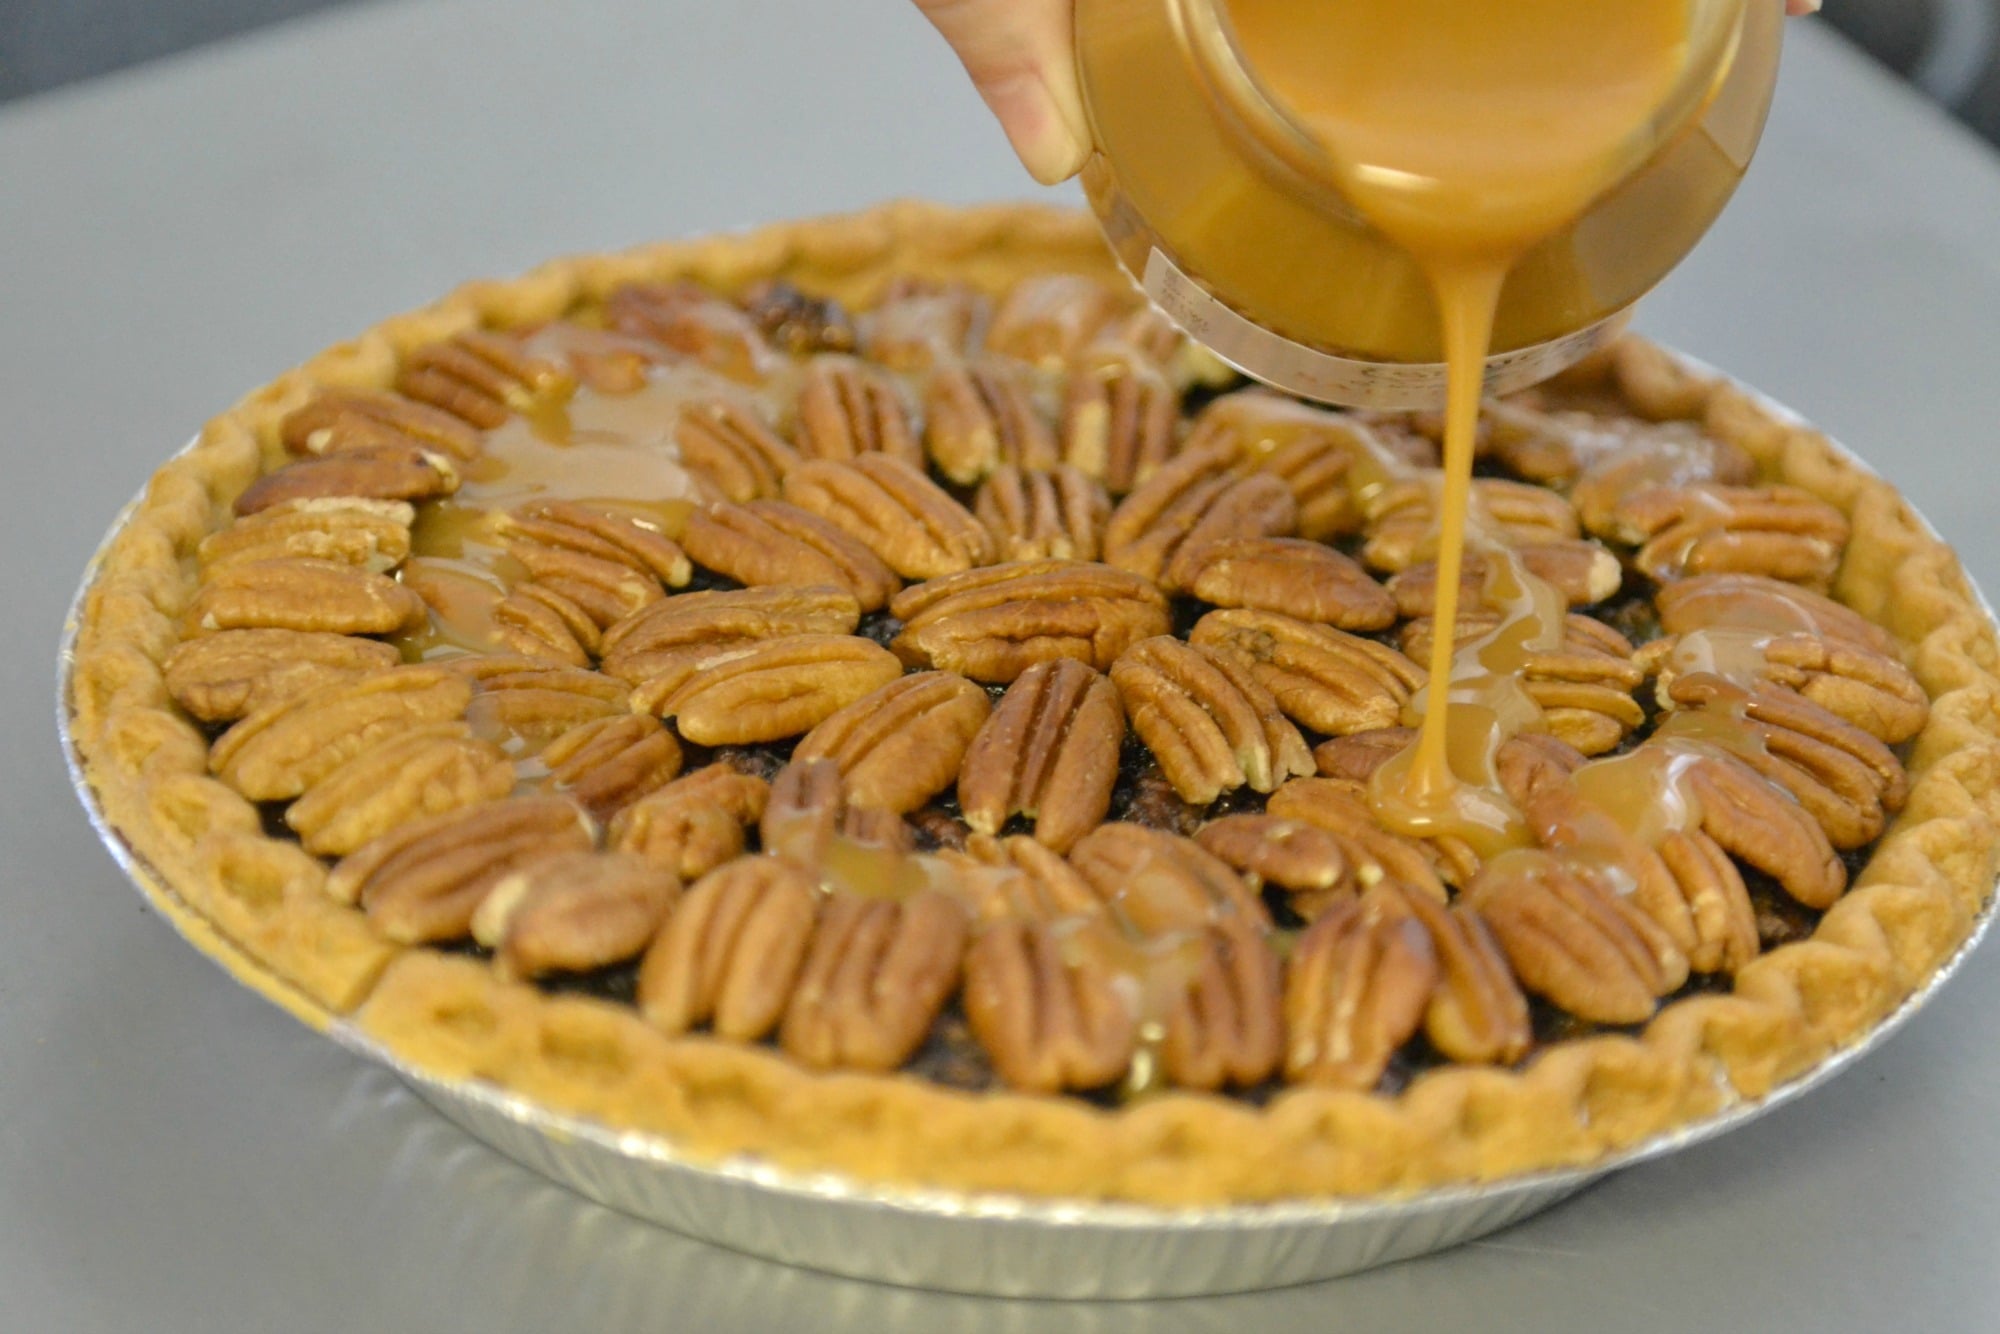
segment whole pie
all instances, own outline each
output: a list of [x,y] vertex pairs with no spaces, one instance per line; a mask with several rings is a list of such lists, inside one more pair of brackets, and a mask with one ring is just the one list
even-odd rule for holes
[[[1495,791],[1533,838],[1499,855],[1393,831],[1373,816],[1370,779],[1405,747],[1427,696],[1437,422],[1315,408],[1242,383],[1142,304],[1085,218],[1059,211],[898,206],[554,265],[387,322],[251,395],[159,471],[112,538],[83,600],[67,707],[94,794],[184,932],[309,1023],[351,1022],[421,1069],[669,1140],[680,1152],[962,1190],[1175,1203],[1383,1194],[1585,1163],[1777,1088],[1875,1027],[1957,950],[1994,887],[2000,784],[1994,631],[1953,556],[1888,485],[1758,398],[1636,338],[1484,413],[1478,494],[1485,529],[1569,607],[1559,636],[1516,648],[1518,731],[1494,755]],[[1497,634],[1486,560],[1468,566],[1460,639]]]

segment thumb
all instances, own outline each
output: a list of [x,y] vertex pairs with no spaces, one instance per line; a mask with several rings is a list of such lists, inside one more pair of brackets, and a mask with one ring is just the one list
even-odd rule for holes
[[1038,181],[1051,185],[1078,172],[1089,152],[1089,138],[1075,67],[1072,27],[1073,0],[915,0],[919,8],[955,50],[984,101],[999,120],[1021,161]]

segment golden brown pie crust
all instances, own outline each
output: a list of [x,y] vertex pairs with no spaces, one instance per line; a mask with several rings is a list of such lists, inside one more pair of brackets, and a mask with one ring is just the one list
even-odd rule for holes
[[133,848],[148,895],[187,937],[243,981],[318,1029],[347,1016],[404,1060],[443,1079],[481,1078],[554,1109],[661,1135],[692,1157],[753,1153],[785,1167],[953,1189],[1175,1205],[1388,1194],[1581,1164],[1770,1091],[1862,1037],[1952,957],[1988,901],[2000,861],[2000,657],[1993,628],[1955,558],[1890,486],[1807,429],[1725,382],[1707,388],[1681,412],[1755,456],[1765,481],[1793,484],[1836,505],[1853,524],[1836,596],[1894,633],[1933,703],[1928,724],[1909,750],[1910,798],[1866,868],[1808,939],[1769,951],[1737,973],[1733,994],[1694,996],[1665,1006],[1638,1037],[1602,1036],[1553,1045],[1519,1071],[1450,1066],[1421,1075],[1399,1096],[1292,1087],[1261,1108],[1219,1097],[1175,1092],[1109,1111],[1073,1099],[951,1091],[910,1075],[811,1074],[777,1053],[699,1037],[666,1037],[626,1008],[501,981],[480,962],[394,945],[322,890],[326,869],[295,844],[266,837],[254,806],[208,774],[206,742],[168,697],[160,669],[196,584],[195,549],[250,483],[285,457],[277,433],[282,418],[325,387],[388,388],[411,350],[481,325],[503,328],[548,320],[627,283],[691,277],[728,292],[771,276],[850,302],[872,297],[891,273],[963,280],[995,293],[1026,272],[1066,271],[1116,277],[1093,223],[1078,214],[1026,206],[961,209],[900,201],[859,214],[768,226],[748,233],[553,262],[512,281],[478,282],[324,352],[208,423],[196,444],[160,469],[110,540],[81,605],[67,708],[82,765],[110,827]]

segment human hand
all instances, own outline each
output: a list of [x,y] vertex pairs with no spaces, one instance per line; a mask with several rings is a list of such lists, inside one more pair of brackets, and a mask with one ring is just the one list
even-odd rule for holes
[[[1076,174],[1089,154],[1090,140],[1075,68],[1072,0],[915,0],[916,4],[955,50],[984,100],[997,117],[1024,166],[1042,184],[1054,184]],[[1821,0],[1786,0],[1787,13],[1799,15],[1818,11]]]
[[1023,165],[1042,184],[1055,184],[1079,172],[1089,152],[1090,141],[1076,69],[1073,42],[1073,0],[915,0],[918,6],[955,50],[983,99],[999,120]]

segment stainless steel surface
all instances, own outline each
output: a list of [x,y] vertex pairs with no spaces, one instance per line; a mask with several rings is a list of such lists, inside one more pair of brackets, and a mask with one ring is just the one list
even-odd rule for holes
[[[944,50],[900,0],[854,5],[419,0],[373,7],[0,111],[0,381],[9,465],[0,516],[15,626],[0,645],[0,738],[11,761],[0,816],[0,1072],[0,1328],[217,1334],[372,1330],[929,1329],[1270,1332],[1434,1328],[1504,1331],[1987,1329],[2000,1302],[2000,1201],[1988,1184],[2000,1150],[2000,1056],[1990,1041],[2000,970],[1983,949],[1913,1025],[1828,1088],[1720,1139],[1622,1172],[1502,1235],[1344,1280],[1245,1297],[1125,1304],[1012,1303],[858,1284],[736,1256],[594,1206],[516,1166],[438,1116],[401,1084],[230,985],[135,906],[64,782],[48,718],[49,645],[101,526],[161,455],[163,423],[185,432],[221,403],[323,345],[472,274],[514,271],[551,254],[918,194],[965,200],[1030,192]],[[1889,472],[1990,585],[2000,572],[1992,423],[2000,418],[2000,172],[1983,149],[1810,24],[1791,41],[1784,89],[1758,165],[1704,247],[1641,310],[1641,325],[1793,403]]]

